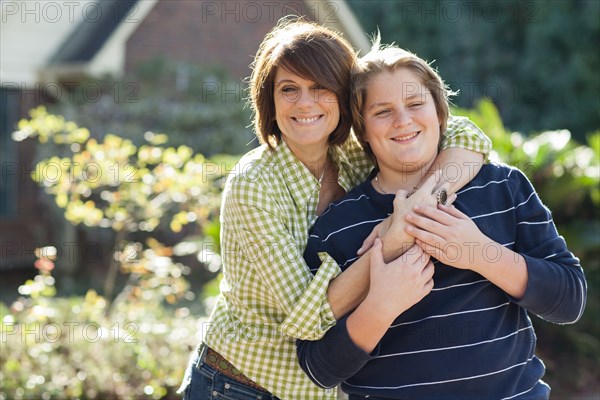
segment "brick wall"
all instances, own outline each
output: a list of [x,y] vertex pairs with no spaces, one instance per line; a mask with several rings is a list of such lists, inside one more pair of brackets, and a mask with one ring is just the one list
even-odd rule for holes
[[236,1],[160,0],[128,40],[126,47],[126,71],[130,72],[141,62],[162,55],[175,60],[181,60],[210,66],[221,65],[227,68],[234,79],[247,77],[250,73],[249,65],[264,36],[276,23],[279,18],[288,14],[310,14],[310,5],[302,1]]

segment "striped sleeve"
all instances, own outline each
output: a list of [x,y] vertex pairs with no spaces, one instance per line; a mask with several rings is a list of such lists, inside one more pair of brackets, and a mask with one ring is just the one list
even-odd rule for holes
[[348,315],[339,320],[337,324],[327,332],[321,340],[316,341],[296,340],[298,358],[300,366],[309,378],[318,386],[325,389],[335,387],[354,375],[369,361],[378,355],[379,344],[372,354],[368,354],[354,343],[349,334],[346,324]]
[[567,248],[564,238],[558,234],[550,212],[543,204],[526,176],[520,171],[512,168],[509,180],[514,199],[516,220],[516,231],[515,251],[519,253],[525,258],[528,272],[528,283],[524,297],[516,303],[549,322],[564,324],[576,322],[581,316],[585,307],[586,300],[587,284],[578,259]]

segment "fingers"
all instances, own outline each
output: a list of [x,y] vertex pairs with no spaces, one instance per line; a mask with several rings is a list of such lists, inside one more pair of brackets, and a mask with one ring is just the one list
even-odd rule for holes
[[406,190],[401,189],[396,192],[396,199],[398,199],[402,200],[407,198],[408,196],[408,191]]
[[407,198],[408,195],[408,191],[404,190],[401,189],[396,192],[396,195],[394,199],[393,204],[394,211],[401,210],[402,208],[403,202],[405,202]]
[[366,253],[374,244],[379,235],[379,228],[378,230],[379,225],[378,224],[363,242],[361,246],[357,251],[357,255],[360,256]]
[[399,267],[403,268],[410,267],[417,267],[422,268],[430,261],[430,256],[423,251],[419,246],[413,245],[405,252],[401,255],[395,259],[386,264],[387,267]]
[[433,279],[435,268],[433,262],[430,260],[429,260],[422,272],[423,277],[428,281]]
[[438,246],[442,243],[446,242],[445,238],[429,231],[418,228],[419,227],[409,225],[406,228],[407,233],[414,237],[415,237],[416,243],[426,254],[433,255],[428,249],[422,245],[424,244],[433,247]]
[[405,220],[414,226],[433,233],[444,236],[445,232],[444,229],[453,224],[453,217],[448,214],[433,207],[414,206],[415,213],[410,213],[405,216]]
[[374,241],[370,254],[370,263],[371,267],[385,265],[385,263],[383,257],[382,244],[381,239],[377,238]]
[[441,175],[436,172],[436,173],[427,178],[426,180],[420,188],[426,190],[430,193],[432,193]]
[[435,268],[433,262],[430,260],[422,271],[422,281],[424,282],[423,287],[423,296],[424,296],[430,293],[434,286],[434,276]]
[[410,265],[420,264],[425,265],[429,260],[429,255],[425,254],[421,248],[415,244],[399,257],[398,259],[403,263]]
[[438,209],[456,218],[463,219],[470,219],[470,217],[463,213],[455,207],[454,206],[438,204]]
[[449,195],[445,205],[448,206],[452,205],[455,201],[457,199],[457,195],[455,193],[450,195]]
[[423,251],[423,252],[431,257],[438,259],[440,258],[440,250],[441,248],[439,242],[434,244],[430,244],[426,243],[419,239],[416,239],[416,243]]
[[[437,229],[442,228],[433,224],[436,223],[446,226],[450,226],[455,221],[455,217],[448,213],[438,208],[418,205],[416,205],[413,209],[415,213],[407,214],[405,218],[406,220],[427,230]],[[427,225],[429,220],[431,225]]]

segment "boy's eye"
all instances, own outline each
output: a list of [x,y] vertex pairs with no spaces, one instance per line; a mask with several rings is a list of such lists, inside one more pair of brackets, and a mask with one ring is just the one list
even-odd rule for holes
[[416,107],[420,106],[424,104],[423,102],[414,102],[416,103],[412,103],[408,106],[411,107]]

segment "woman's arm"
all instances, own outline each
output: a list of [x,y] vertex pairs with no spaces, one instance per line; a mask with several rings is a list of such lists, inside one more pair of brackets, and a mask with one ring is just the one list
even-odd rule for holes
[[[435,193],[443,187],[449,195],[454,194],[474,178],[480,170],[492,147],[491,140],[468,118],[451,116],[448,120],[447,129],[442,141],[440,151],[427,174],[423,177],[418,187],[420,188],[413,196],[418,196],[411,201],[405,200],[406,193],[401,193],[397,195],[398,202],[394,203],[394,212],[390,218],[376,227],[363,243],[357,254],[362,255],[371,247],[376,237],[380,237],[384,242],[384,254],[386,260],[391,260],[399,254],[388,249],[405,249],[414,244],[414,238],[405,232],[406,223],[404,218],[406,214],[415,204],[428,205],[435,205]],[[435,185],[430,190],[426,183],[433,176],[437,177]],[[391,235],[386,238],[386,233],[391,229]]]
[[318,385],[325,388],[335,386],[355,374],[372,358],[371,354],[396,317],[417,303],[433,289],[433,265],[419,247],[414,246],[401,257],[386,264],[383,259],[381,242],[378,238],[369,253],[370,263],[370,286],[367,297],[356,309],[327,332],[321,340],[313,341],[297,340],[297,352],[300,365],[308,376]]
[[221,250],[232,310],[240,314],[237,318],[243,318],[245,313],[253,314],[260,313],[258,318],[268,324],[279,324],[279,329],[284,335],[318,340],[336,321],[327,298],[328,283],[340,272],[336,263],[325,265],[315,275],[311,274],[302,255],[303,248],[289,230],[278,202],[273,201],[273,197],[278,195],[273,189],[273,182],[263,182],[262,175],[245,173],[231,178],[225,188],[221,213]]
[[[337,319],[354,309],[365,297],[369,287],[369,257],[363,257],[341,274],[339,266],[331,257],[317,258],[315,263],[308,266],[300,250],[304,248],[289,231],[277,203],[272,200],[273,193],[268,189],[269,185],[254,174],[245,174],[250,178],[236,177],[226,187],[221,215],[221,239],[223,263],[227,266],[227,284],[233,288],[229,296],[241,294],[239,298],[233,298],[232,303],[255,309],[274,309],[275,316],[260,316],[270,323],[275,323],[275,319],[284,318],[280,325],[280,331],[287,336],[315,340],[323,336],[326,331],[335,324]],[[261,304],[248,304],[260,298]],[[313,275],[308,267],[318,271]]]
[[440,151],[427,175],[433,175],[438,173],[441,177],[434,191],[444,187],[450,194],[455,193],[475,177],[492,149],[492,142],[479,127],[467,118],[450,116],[447,122],[447,128],[442,139]]

